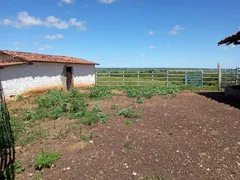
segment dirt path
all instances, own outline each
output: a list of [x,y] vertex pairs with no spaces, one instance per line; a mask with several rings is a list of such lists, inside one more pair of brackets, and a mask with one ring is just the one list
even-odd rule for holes
[[[86,180],[90,179],[97,180],[112,180],[143,179],[147,176],[153,176],[168,180],[177,179],[240,179],[240,109],[235,108],[194,93],[182,92],[175,97],[169,96],[156,96],[142,104],[136,104],[134,99],[127,98],[125,95],[115,96],[111,99],[98,101],[102,108],[103,112],[112,113],[117,111],[111,109],[112,104],[116,104],[121,108],[131,106],[142,115],[139,119],[131,119],[135,124],[126,126],[124,122],[127,118],[122,118],[118,116],[111,116],[108,123],[95,125],[92,130],[94,132],[93,143],[82,143],[74,141],[74,137],[70,135],[60,142],[52,143],[49,148],[62,151],[64,155],[57,163],[55,168],[51,169],[45,169],[43,173],[44,180],[67,180]],[[30,179],[29,172],[26,172],[22,177]]]

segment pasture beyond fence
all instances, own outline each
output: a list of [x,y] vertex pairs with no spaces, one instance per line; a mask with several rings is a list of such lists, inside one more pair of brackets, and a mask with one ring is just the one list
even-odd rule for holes
[[219,69],[205,69],[201,70],[197,69],[98,69],[96,72],[96,85],[101,86],[147,86],[152,85],[150,86],[163,85],[187,85],[192,86],[220,88],[230,85],[236,85],[240,84],[240,68],[225,69],[221,69],[219,64]]

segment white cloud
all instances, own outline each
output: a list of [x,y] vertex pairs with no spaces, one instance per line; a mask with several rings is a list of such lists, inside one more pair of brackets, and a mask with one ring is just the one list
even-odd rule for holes
[[167,47],[168,48],[170,48],[172,46],[168,44]]
[[49,45],[45,45],[44,48],[47,49],[53,48],[53,46]]
[[140,53],[141,58],[142,57],[146,56],[146,54],[144,53]]
[[38,51],[44,51],[46,49],[42,48],[38,48]]
[[39,42],[35,41],[37,42],[33,42],[33,44],[38,45],[39,45]]
[[44,47],[42,47],[38,48],[38,51],[44,51],[44,50],[53,48],[53,46],[51,45],[44,45]]
[[17,47],[14,49],[19,50],[19,48]]
[[48,16],[45,21],[44,24],[45,26],[50,27],[55,27],[59,29],[68,29],[69,27],[69,26],[66,21],[62,21],[62,20],[53,16]]
[[28,27],[37,26],[54,27],[58,29],[68,29],[70,25],[71,26],[74,26],[81,30],[87,30],[86,23],[86,21],[80,21],[75,18],[71,18],[67,21],[68,20],[61,20],[61,19],[54,16],[47,16],[45,20],[41,20],[40,18],[31,16],[26,12],[22,11],[24,12],[19,12],[16,19],[14,20],[7,18],[3,20],[0,24],[11,26],[18,28],[23,28]]
[[156,49],[157,47],[153,45],[152,45],[148,48],[152,49]]
[[98,0],[98,2],[106,4],[110,4],[116,1],[117,0]]
[[63,39],[64,37],[64,36],[60,34],[55,34],[57,35],[46,35],[45,38],[51,40],[59,39]]
[[150,31],[146,34],[150,35],[154,35],[154,32],[152,31]]
[[72,4],[76,1],[72,0],[62,0],[58,2],[58,6],[62,6],[64,4],[62,3],[68,4]]
[[174,26],[172,30],[169,31],[169,34],[176,35],[180,32],[179,31],[183,30],[185,28],[179,25],[175,25],[177,26]]
[[78,29],[82,31],[87,30],[87,28],[85,24],[86,24],[86,21],[79,21],[75,18],[71,18],[69,21],[69,25],[74,26],[76,26]]

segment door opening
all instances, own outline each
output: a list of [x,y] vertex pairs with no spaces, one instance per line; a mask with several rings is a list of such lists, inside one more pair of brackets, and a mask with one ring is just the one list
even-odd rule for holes
[[71,67],[66,67],[66,84],[67,90],[71,89],[73,86],[73,68]]

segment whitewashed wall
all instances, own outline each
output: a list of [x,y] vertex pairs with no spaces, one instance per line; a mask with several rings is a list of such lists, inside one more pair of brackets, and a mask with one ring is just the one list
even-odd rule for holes
[[[0,70],[0,77],[3,89],[6,97],[13,96],[11,95],[16,95],[39,89],[66,88],[66,79],[64,75],[64,68],[67,64],[53,63],[33,63],[33,65],[23,65],[6,67]],[[78,87],[86,85],[91,85],[95,84],[95,65],[88,65],[70,64],[66,66],[73,66],[73,80],[74,86]]]

